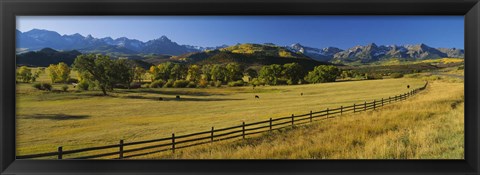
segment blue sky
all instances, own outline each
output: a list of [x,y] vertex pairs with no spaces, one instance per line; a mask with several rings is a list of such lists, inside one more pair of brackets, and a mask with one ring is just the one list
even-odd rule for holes
[[434,47],[464,48],[464,16],[458,16],[128,16],[18,16],[17,21],[17,29],[23,32],[36,28],[55,31],[61,34],[70,34],[79,33],[85,36],[90,34],[96,38],[109,37],[115,38],[124,37],[146,41],[160,37],[163,35],[180,44],[185,44],[201,46],[216,46],[224,44],[229,45],[239,43],[274,43],[278,45],[289,45],[297,42],[307,46],[319,48],[332,46],[344,49],[357,45],[363,45],[374,42],[379,45],[395,44],[399,45],[424,43]]

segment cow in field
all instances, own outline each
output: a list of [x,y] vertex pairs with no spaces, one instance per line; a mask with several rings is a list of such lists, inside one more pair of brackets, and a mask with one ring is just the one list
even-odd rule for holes
[[261,98],[257,95],[255,95],[255,99],[258,99]]
[[176,99],[180,99],[180,96],[178,95],[176,95]]
[[407,89],[411,88],[410,87],[410,85],[407,85]]

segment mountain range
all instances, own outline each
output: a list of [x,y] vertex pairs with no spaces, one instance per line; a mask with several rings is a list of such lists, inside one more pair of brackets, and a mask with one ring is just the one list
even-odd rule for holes
[[[312,69],[316,66],[330,63],[317,61],[300,53],[293,52],[283,47],[273,45],[253,44],[238,44],[224,48],[199,52],[192,52],[176,56],[169,56],[163,55],[159,56],[155,55],[147,55],[143,57],[132,59],[136,64],[147,69],[152,65],[155,65],[167,61],[188,64],[225,64],[234,62],[249,67],[257,67],[263,65],[292,63],[293,62],[298,63],[307,69]],[[76,57],[82,53],[75,50],[69,51],[59,51],[49,48],[45,48],[38,51],[31,51],[18,54],[16,58],[18,65],[39,66],[45,67],[51,64],[57,64],[61,62],[71,65]]]
[[[361,44],[345,50],[335,47],[317,48],[301,45],[299,42],[288,46],[278,46],[272,43],[258,44],[238,44],[231,46],[225,45],[214,47],[207,47],[187,45],[181,45],[164,36],[144,42],[135,39],[131,39],[124,37],[114,39],[110,37],[100,38],[95,38],[90,35],[84,36],[79,34],[67,35],[61,35],[55,31],[51,31],[38,29],[34,29],[26,32],[16,31],[17,43],[17,53],[19,54],[31,51],[37,51],[46,48],[63,51],[76,50],[82,53],[98,53],[110,55],[116,57],[125,57],[138,60],[143,59],[152,64],[170,60],[196,62],[206,62],[202,60],[238,60],[239,55],[258,58],[256,62],[262,59],[277,57],[280,58],[310,58],[319,62],[328,62],[340,64],[361,63],[369,63],[391,59],[414,60],[433,59],[449,57],[454,58],[464,58],[464,50],[455,48],[433,48],[425,44],[405,45],[377,45],[373,43],[363,46]],[[278,54],[285,54],[293,56],[291,57],[286,57]],[[223,56],[226,59],[219,59]]]
[[464,50],[455,48],[435,48],[425,45],[427,44],[405,45],[400,46],[396,45],[381,45],[379,46],[374,43],[371,43],[365,46],[358,45],[346,50],[338,49],[340,48],[330,47],[320,49],[303,46],[297,43],[287,47],[293,51],[300,52],[310,57],[319,61],[326,61],[334,63],[352,63],[356,62],[361,63],[369,63],[391,59],[414,60],[434,59],[450,57],[451,58],[464,58]]
[[216,49],[226,47],[226,45],[214,47],[205,47],[186,45],[180,45],[164,36],[144,42],[135,39],[131,39],[124,37],[114,39],[110,37],[100,38],[95,38],[90,35],[84,36],[77,33],[70,35],[60,35],[58,32],[39,29],[33,29],[26,32],[22,32],[16,29],[17,47],[16,45],[17,51],[23,52],[28,51],[34,51],[46,48],[50,48],[58,50],[77,50],[83,53],[107,53],[120,55],[123,54],[155,54],[178,55],[193,52],[200,52],[200,51]]

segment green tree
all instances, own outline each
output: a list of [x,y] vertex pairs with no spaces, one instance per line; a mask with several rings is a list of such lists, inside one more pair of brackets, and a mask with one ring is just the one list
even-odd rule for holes
[[236,80],[241,80],[243,75],[243,69],[241,65],[237,63],[228,63],[225,68],[226,68],[226,73],[225,77],[227,82],[238,81]]
[[52,83],[55,83],[59,78],[59,76],[57,70],[57,65],[53,64],[50,64],[48,68],[47,69],[49,73],[49,77],[50,77]]
[[145,77],[146,72],[147,73],[145,69],[139,66],[136,66],[134,70],[134,79],[138,81],[140,84]]
[[201,69],[202,77],[206,77],[203,79],[206,81],[210,81],[211,79],[211,73],[212,65],[210,64],[206,64],[202,66]]
[[151,75],[150,77],[152,81],[162,79],[163,81],[163,77],[159,77],[158,74],[159,74],[159,70],[158,66],[151,66],[149,69],[148,73]]
[[21,66],[17,71],[17,79],[22,82],[26,83],[31,81],[32,77],[33,77],[31,69],[29,69],[29,68],[25,66]]
[[297,63],[289,63],[283,65],[283,74],[287,80],[287,83],[290,84],[298,84],[298,83],[305,75],[304,71],[301,65]]
[[190,81],[198,82],[196,81],[200,80],[201,76],[201,69],[199,65],[190,65],[188,68],[187,76],[187,80]]
[[264,66],[260,69],[259,74],[259,78],[261,78],[266,83],[270,85],[277,85],[277,82],[280,77],[281,79],[282,71],[282,66],[277,64],[271,64],[273,65]]
[[248,81],[252,81],[251,80],[258,77],[258,72],[255,70],[251,68],[249,68],[245,70],[244,75],[245,76],[249,77],[248,78]]
[[66,64],[62,62],[61,62],[57,65],[57,69],[59,77],[59,78],[58,82],[65,83],[67,83],[70,77],[71,70],[69,66]]
[[43,74],[43,71],[41,70],[37,70],[37,72],[36,70],[34,74],[33,72],[33,75],[30,79],[31,82],[35,82],[38,77],[39,77],[42,72]]
[[54,64],[49,64],[51,65],[47,68],[49,72],[49,75],[51,79],[52,83],[65,83],[69,81],[70,75],[71,70],[68,65],[62,62],[60,62],[60,63],[56,65]]
[[335,78],[340,75],[340,71],[337,67],[330,65],[322,65],[315,67],[313,71],[310,71],[306,77],[305,76],[305,80],[311,83],[316,83],[333,82],[337,79]]
[[226,76],[225,75],[226,71],[225,67],[222,66],[218,64],[216,64],[212,66],[211,73],[211,80],[214,81],[219,81],[224,80]]
[[259,77],[258,76],[258,72],[255,70],[251,68],[247,68],[249,69],[245,70],[244,75],[249,76],[251,79]]
[[115,72],[114,76],[112,77],[115,84],[122,84],[126,86],[128,88],[130,88],[130,84],[134,81],[135,77],[135,67],[134,63],[130,60],[126,59],[119,59],[114,61],[113,60],[112,68],[112,72]]
[[159,71],[157,75],[154,75],[156,80],[160,79],[164,79],[162,80],[166,81],[170,78],[172,69],[174,65],[174,64],[170,62],[166,62],[166,63],[159,64],[157,67]]
[[184,66],[180,64],[174,64],[172,68],[171,66],[170,73],[170,79],[176,80],[180,80],[186,78],[186,71]]
[[342,80],[343,79],[345,79],[351,77],[349,74],[349,71],[343,70],[341,73]]
[[104,95],[107,95],[107,90],[113,90],[113,84],[118,81],[115,79],[117,73],[114,68],[114,61],[109,58],[108,56],[100,55],[88,54],[90,55],[79,55],[75,60],[73,66],[76,71],[86,74],[88,75],[82,78],[91,78],[91,81],[94,81],[102,91]]

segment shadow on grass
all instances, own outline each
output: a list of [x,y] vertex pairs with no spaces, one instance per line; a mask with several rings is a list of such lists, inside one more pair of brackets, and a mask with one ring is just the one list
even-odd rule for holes
[[75,120],[86,119],[90,117],[89,115],[77,115],[59,114],[34,114],[32,115],[23,115],[19,116],[20,118],[29,119],[40,119],[57,120],[55,121],[62,120]]
[[136,96],[137,95],[131,96],[123,96],[119,98],[136,99],[141,99],[157,101],[226,101],[241,100],[245,100],[243,99],[225,98],[196,98],[182,97],[178,99],[173,97],[172,98],[162,97],[154,97]]

